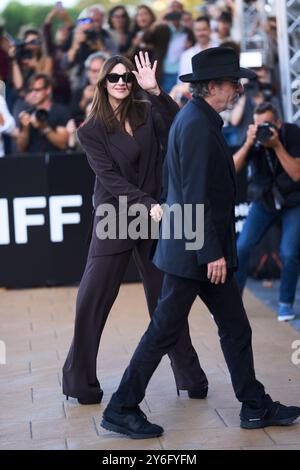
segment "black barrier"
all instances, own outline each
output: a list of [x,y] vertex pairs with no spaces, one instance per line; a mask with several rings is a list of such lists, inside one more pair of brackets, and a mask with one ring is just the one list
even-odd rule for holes
[[[92,215],[92,196],[95,177],[87,162],[85,155],[81,153],[50,153],[52,154],[19,155],[0,158],[0,285],[11,288],[56,285],[70,285],[78,283],[82,275],[88,250],[87,237]],[[132,260],[124,277],[125,282],[140,280]]]
[[[88,247],[87,240],[92,214],[92,196],[95,177],[87,162],[85,155],[81,153],[53,153],[44,155],[22,155],[0,158],[0,285],[11,288],[56,285],[72,285],[78,283],[82,275],[86,260]],[[236,211],[237,232],[240,224],[247,214],[248,208],[246,201],[246,172],[242,171],[238,178],[238,191]],[[139,276],[132,259],[124,278],[124,282],[139,281]]]

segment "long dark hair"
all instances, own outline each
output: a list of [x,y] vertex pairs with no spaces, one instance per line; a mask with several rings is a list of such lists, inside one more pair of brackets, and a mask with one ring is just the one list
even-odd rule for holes
[[114,12],[115,13],[118,9],[123,10],[123,13],[125,18],[124,29],[125,33],[128,33],[130,25],[130,18],[126,9],[123,5],[117,5],[111,9],[108,14],[108,23],[110,27],[112,30],[114,29],[112,20]]
[[137,15],[140,10],[145,9],[148,13],[151,18],[151,21],[150,26],[156,21],[156,17],[154,13],[150,7],[146,5],[142,4],[143,5],[138,5],[136,8],[134,20],[132,27],[132,31],[135,35],[136,34],[141,30],[137,23],[136,18]]
[[132,130],[134,130],[146,121],[149,107],[147,101],[135,98],[140,89],[141,90],[136,80],[133,80],[131,92],[127,97],[123,99],[117,109],[113,110],[109,102],[107,89],[106,86],[106,77],[117,64],[123,64],[128,72],[135,70],[133,63],[128,59],[122,56],[116,55],[106,60],[103,65],[100,74],[93,99],[90,113],[88,119],[100,120],[109,133],[115,132],[119,124],[124,131],[126,121],[129,121]]

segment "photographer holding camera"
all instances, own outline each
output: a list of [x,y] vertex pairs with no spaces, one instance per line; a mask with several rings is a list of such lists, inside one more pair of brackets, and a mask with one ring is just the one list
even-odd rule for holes
[[82,79],[84,79],[84,64],[89,55],[98,51],[102,51],[111,54],[117,54],[118,50],[117,46],[109,32],[103,28],[103,22],[105,17],[103,8],[99,5],[97,6],[93,6],[83,10],[76,22],[76,26],[73,31],[72,42],[70,49],[65,54],[61,65],[67,70],[70,69],[71,88],[74,90],[82,85]]
[[12,78],[13,86],[19,95],[23,96],[28,83],[32,76],[37,73],[42,73],[51,76],[53,69],[53,59],[43,51],[43,43],[42,36],[38,30],[34,29],[27,29],[24,33],[22,39],[15,41],[14,45],[11,45],[9,52],[11,63]]
[[264,102],[269,102],[277,109],[281,110],[280,103],[276,93],[276,89],[272,86],[271,79],[271,71],[266,66],[256,67],[253,69],[257,76],[244,84],[244,93],[239,100],[231,112],[230,123],[234,127],[235,141],[234,145],[241,146],[245,140],[248,127],[252,122],[253,113],[257,106]]
[[31,108],[26,107],[25,110],[21,111],[18,116],[18,120],[19,132],[17,136],[17,147],[20,152],[46,152],[64,150],[67,148],[68,138],[68,133],[66,129],[66,124],[70,118],[70,114],[67,108],[63,105],[55,103],[51,99],[52,87],[51,82],[48,76],[43,74],[37,74],[31,78],[29,85],[29,91]]
[[247,218],[237,241],[239,268],[236,274],[237,282],[241,293],[246,283],[249,258],[252,248],[257,245],[270,226],[280,218],[282,225],[282,233],[280,247],[280,253],[282,264],[278,316],[279,321],[291,320],[296,316],[293,308],[299,271],[300,239],[300,150],[299,127],[294,124],[282,123],[278,116],[277,108],[266,102],[259,105],[254,112],[254,124],[249,125],[245,142],[238,152],[233,155],[236,171],[239,172],[245,164],[249,164],[250,178],[248,189],[249,198],[253,201]]

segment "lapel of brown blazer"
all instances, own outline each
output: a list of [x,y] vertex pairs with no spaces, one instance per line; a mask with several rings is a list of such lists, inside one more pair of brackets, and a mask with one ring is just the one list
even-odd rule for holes
[[143,186],[149,167],[152,158],[156,158],[156,155],[153,155],[153,149],[155,149],[152,140],[156,136],[152,135],[150,121],[150,116],[146,122],[137,128],[134,133],[134,137],[139,145],[141,149],[139,164],[139,180],[138,178],[140,188]]
[[[151,130],[151,117],[150,113],[145,123],[139,126],[135,130],[132,138],[128,133],[128,135],[121,129],[117,129],[116,133],[107,133],[100,124],[99,131],[104,137],[109,147],[110,154],[117,164],[120,164],[120,158],[128,159],[130,155],[130,152],[136,152],[136,146],[138,145],[140,149],[138,182],[138,186],[140,189],[143,185],[148,172],[152,157],[154,160],[157,156],[152,154],[156,147],[152,141],[155,137]],[[118,152],[113,152],[115,147]]]

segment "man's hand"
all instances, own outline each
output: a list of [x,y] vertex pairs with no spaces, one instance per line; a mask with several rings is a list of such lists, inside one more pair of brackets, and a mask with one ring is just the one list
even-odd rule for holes
[[37,129],[42,129],[47,127],[48,125],[48,124],[37,119],[36,118],[35,114],[33,114],[32,113],[30,122],[33,127]]
[[273,135],[272,136],[272,137],[265,142],[263,144],[264,147],[269,148],[276,148],[279,144],[280,146],[279,134],[276,128],[271,127],[270,129]]
[[0,126],[3,126],[4,124],[4,118],[2,114],[0,112]]
[[160,204],[156,204],[151,208],[150,213],[151,218],[156,222],[159,222],[161,219],[163,214],[163,210]]
[[223,257],[213,262],[207,264],[207,277],[210,281],[212,283],[217,284],[221,283],[225,283],[227,274],[226,260]]
[[257,130],[258,126],[254,124],[250,124],[248,127],[246,141],[245,140],[245,145],[249,146],[249,147],[253,145],[255,141],[256,137]]
[[23,128],[29,128],[29,127],[31,123],[31,115],[25,111],[23,111],[19,113],[19,119],[21,124]]

